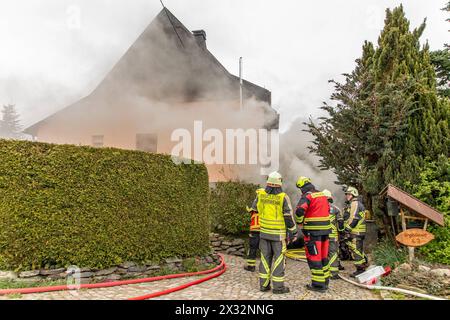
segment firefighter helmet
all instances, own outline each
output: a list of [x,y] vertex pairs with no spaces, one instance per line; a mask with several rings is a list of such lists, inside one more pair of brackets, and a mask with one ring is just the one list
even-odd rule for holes
[[267,184],[273,185],[276,186],[282,186],[282,178],[281,174],[275,171],[275,172],[270,173],[267,180]]
[[303,176],[301,176],[297,181],[296,186],[299,188],[301,188],[308,183],[311,183],[311,179]]
[[354,187],[350,186],[345,190],[345,194],[350,194],[354,196],[354,197],[358,197],[359,193],[357,189]]
[[327,190],[329,189],[325,189],[321,192],[329,199],[332,199],[332,195],[331,191]]

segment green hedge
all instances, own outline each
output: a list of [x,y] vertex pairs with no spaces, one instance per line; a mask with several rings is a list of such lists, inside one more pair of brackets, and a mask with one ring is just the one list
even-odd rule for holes
[[211,226],[214,231],[225,234],[234,235],[239,235],[249,231],[250,220],[250,216],[246,211],[246,207],[251,205],[256,196],[256,190],[260,187],[257,185],[238,182],[218,182],[215,187],[211,192],[211,203],[210,207],[211,215]]
[[209,187],[207,171],[205,165],[174,165],[170,156],[107,148],[102,149],[76,146],[0,140],[0,268],[20,270],[54,266],[76,265],[81,267],[104,268],[126,261],[144,262],[155,261],[174,256],[185,257],[202,254],[209,251],[208,230],[209,223],[208,208]]
[[429,162],[424,166],[419,174],[420,178],[420,182],[414,186],[408,185],[414,192],[414,196],[435,208],[443,214],[445,224],[443,227],[432,224],[429,225],[428,230],[435,235],[435,239],[428,244],[418,249],[423,256],[428,261],[450,265],[450,158],[445,156],[441,156],[432,162],[429,158]]

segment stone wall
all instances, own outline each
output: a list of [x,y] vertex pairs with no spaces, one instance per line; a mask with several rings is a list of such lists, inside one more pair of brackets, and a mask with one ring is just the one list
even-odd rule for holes
[[[79,275],[82,284],[87,283],[115,281],[143,277],[149,277],[160,274],[164,271],[171,273],[177,273],[186,271],[183,265],[183,259],[175,257],[175,258],[166,259],[158,264],[153,264],[139,265],[133,262],[128,261],[114,267],[102,270],[86,268],[79,269]],[[196,257],[196,264],[204,265],[205,264],[219,264],[220,260],[216,253],[224,253],[241,257],[244,257],[246,253],[246,240],[239,238],[231,238],[215,233],[210,233],[211,250],[211,254],[204,257]],[[45,281],[62,280],[74,277],[73,269],[61,268],[55,268],[53,269],[44,269],[18,272],[8,271],[0,271],[0,280],[18,282],[32,282]]]
[[222,252],[228,254],[242,257],[245,256],[246,251],[245,244],[245,240],[240,238],[233,239],[216,233],[211,233],[210,236],[211,246],[214,252]]
[[[102,270],[83,268],[78,270],[81,283],[105,282],[129,279],[143,277],[151,277],[165,272],[170,273],[178,273],[187,271],[183,264],[184,259],[174,258],[167,259],[157,264],[153,264],[139,265],[133,262],[125,262],[117,266]],[[75,277],[74,269],[58,268],[54,269],[45,269],[19,272],[5,271],[0,271],[0,280],[18,282],[32,282],[58,280],[62,280]],[[195,265],[219,264],[219,257],[213,254],[203,257],[196,257],[195,261]]]

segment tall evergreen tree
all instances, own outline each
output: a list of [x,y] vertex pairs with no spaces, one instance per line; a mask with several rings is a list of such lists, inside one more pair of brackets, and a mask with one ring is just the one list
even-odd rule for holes
[[[446,44],[444,49],[431,52],[431,60],[435,68],[437,79],[438,90],[441,95],[450,98],[450,48],[449,44]],[[442,10],[448,12],[450,15],[450,0]],[[447,18],[447,21],[450,22],[450,18]]]
[[450,98],[450,48],[446,48],[441,50],[433,51],[430,56],[436,72],[437,78],[438,91],[440,95],[446,97]]
[[308,131],[316,137],[311,151],[322,157],[321,168],[326,169],[333,169],[337,175],[340,183],[353,184],[361,188],[369,206],[377,212],[379,208],[379,201],[372,202],[386,184],[393,183],[405,188],[407,182],[417,181],[421,166],[427,158],[435,159],[440,154],[449,155],[450,134],[448,123],[450,115],[450,107],[447,99],[438,99],[434,69],[431,63],[428,45],[421,47],[419,40],[425,28],[425,22],[417,28],[411,31],[402,6],[387,11],[384,28],[379,36],[377,48],[369,42],[364,43],[362,57],[356,61],[356,69],[350,74],[346,74],[344,83],[335,83],[335,91],[331,98],[336,103],[332,105],[325,104],[322,108],[328,113],[327,117],[321,118],[318,124],[310,122]]
[[15,105],[10,104],[3,106],[2,114],[2,120],[0,123],[0,132],[3,137],[8,138],[18,139],[22,136],[21,131],[22,129],[20,123],[19,115],[16,110]]

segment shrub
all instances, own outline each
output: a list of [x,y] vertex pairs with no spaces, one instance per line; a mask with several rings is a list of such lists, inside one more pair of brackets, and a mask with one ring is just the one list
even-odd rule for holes
[[260,187],[257,185],[238,182],[218,182],[215,187],[211,192],[211,202],[210,209],[212,222],[211,223],[212,229],[219,232],[231,235],[239,235],[249,231],[250,219],[250,215],[246,212],[246,207],[251,205],[256,196],[256,190]]
[[422,256],[428,261],[441,263],[450,264],[450,175],[450,158],[441,155],[436,161],[428,162],[420,173],[420,183],[410,187],[414,190],[413,192],[415,196],[444,214],[445,226],[443,227],[431,224],[427,230],[431,232],[435,235],[435,239],[428,244],[419,249]]
[[209,251],[208,230],[208,203],[209,191],[207,170],[204,165],[175,165],[169,156],[149,153],[108,148],[103,149],[65,145],[0,140],[0,268],[21,270],[55,266],[76,265],[80,267],[105,268],[129,260],[137,262],[156,261],[172,256],[186,257],[203,254]]
[[391,240],[386,238],[377,243],[372,252],[374,260],[377,265],[388,266],[393,268],[407,261],[408,255],[407,250],[403,247],[397,248],[395,243]]

